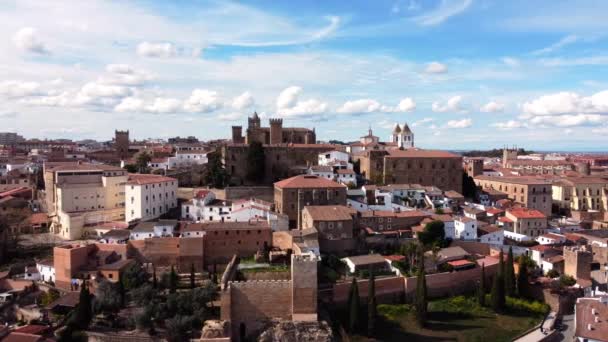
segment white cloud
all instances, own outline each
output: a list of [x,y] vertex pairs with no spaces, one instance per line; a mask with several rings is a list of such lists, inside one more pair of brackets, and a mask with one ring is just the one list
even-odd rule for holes
[[297,102],[299,94],[302,92],[302,88],[295,86],[290,86],[282,91],[279,95],[276,101],[276,105],[278,109],[289,108],[295,106]]
[[434,118],[433,118],[428,117],[421,119],[414,122],[410,125],[413,127],[421,126],[434,121]]
[[501,130],[508,130],[525,127],[524,126],[523,122],[512,120],[508,120],[510,121],[502,122],[498,122],[491,125],[493,127],[495,127]]
[[184,109],[190,112],[194,112],[205,113],[214,111],[219,109],[223,107],[223,104],[217,92],[203,89],[194,89],[190,97],[185,101],[184,105]]
[[278,114],[283,117],[292,117],[312,115],[318,115],[323,114],[327,111],[328,107],[327,103],[321,101],[316,99],[308,99],[310,100],[298,101],[295,106],[288,108],[282,108]]
[[169,58],[177,56],[177,50],[172,43],[153,43],[145,41],[138,44],[136,51],[138,55],[143,57],[158,58]]
[[425,70],[426,73],[435,74],[446,73],[448,69],[446,65],[435,61],[433,61],[428,64]]
[[458,129],[467,128],[471,126],[473,121],[469,118],[464,118],[466,119],[456,120],[451,120],[446,123],[446,127],[449,128]]
[[608,122],[608,116],[596,114],[575,114],[571,115],[570,114],[566,115],[550,116],[536,116],[529,119],[529,122],[534,125],[542,125],[562,127],[570,127],[590,125],[597,125]]
[[104,84],[96,82],[89,82],[84,85],[77,96],[95,98],[99,97],[103,97],[120,98],[132,95],[133,92],[131,88],[125,86]]
[[241,119],[245,116],[241,113],[237,112],[233,112],[229,113],[223,113],[218,116],[218,119],[222,121],[236,121]]
[[454,96],[449,99],[446,103],[445,105],[444,105],[439,102],[434,102],[432,105],[432,110],[435,112],[462,112],[464,111],[462,107],[461,106],[462,100],[462,96],[457,95],[459,96]]
[[608,89],[594,94],[591,96],[585,97],[573,92],[561,92],[542,96],[529,102],[525,102],[522,107],[524,115],[528,117],[533,116],[542,116],[557,115],[585,113],[590,114],[608,114]]
[[557,42],[546,47],[538,50],[533,51],[531,54],[533,55],[537,55],[548,54],[560,49],[566,46],[574,43],[578,41],[579,37],[575,35],[567,35],[561,39]]
[[106,66],[106,71],[110,74],[103,76],[98,80],[102,83],[121,85],[127,85],[136,86],[141,85],[145,83],[154,79],[153,75],[147,72],[142,70],[138,70],[126,64],[110,64]]
[[145,107],[147,112],[160,114],[161,113],[173,113],[179,110],[182,104],[180,100],[172,98],[155,98],[154,102],[150,105]]
[[116,106],[115,106],[114,110],[118,112],[135,112],[143,110],[144,106],[144,101],[141,99],[133,97],[125,97],[127,98],[123,98],[121,102]]
[[480,109],[481,112],[488,113],[502,112],[504,110],[505,106],[504,104],[493,101],[490,102],[482,106]]
[[605,135],[608,134],[608,126],[603,126],[605,127],[601,127],[595,128],[591,130],[592,132],[593,133],[601,135]]
[[338,113],[353,114],[360,114],[380,112],[386,112],[391,111],[391,109],[381,104],[377,101],[372,99],[360,99],[356,100],[348,101],[336,110]]
[[254,105],[255,101],[252,95],[249,91],[245,91],[245,92],[238,96],[233,99],[232,103],[232,107],[237,110],[242,110],[250,107]]
[[11,98],[17,98],[30,96],[37,95],[41,94],[41,85],[37,82],[30,82],[24,81],[10,80],[8,81],[0,82],[0,96],[3,96]]
[[419,16],[414,17],[413,20],[416,23],[421,26],[433,26],[438,25],[442,23],[451,17],[460,14],[466,10],[472,4],[473,0],[441,0],[438,6],[434,9],[430,11]]
[[26,52],[38,54],[46,54],[50,52],[39,38],[37,30],[31,27],[24,27],[15,33],[13,37],[13,41],[19,50]]
[[407,97],[408,98],[403,98],[395,109],[396,112],[408,112],[412,111],[416,109],[416,105],[415,101],[411,98]]
[[520,63],[519,59],[511,57],[503,57],[502,60],[502,62],[508,66],[513,67],[518,67],[521,65],[521,61]]

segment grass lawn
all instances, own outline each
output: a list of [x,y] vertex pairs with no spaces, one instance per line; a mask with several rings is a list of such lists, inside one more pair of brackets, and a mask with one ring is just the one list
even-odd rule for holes
[[413,316],[413,308],[406,304],[378,306],[379,317],[376,338],[372,339],[361,336],[353,336],[351,341],[489,341],[493,342],[506,341],[511,341],[514,337],[538,324],[545,314],[515,308],[511,306],[505,314],[496,314],[489,308],[479,306],[474,299],[460,296],[452,298],[430,301],[427,325],[423,328],[418,327]]

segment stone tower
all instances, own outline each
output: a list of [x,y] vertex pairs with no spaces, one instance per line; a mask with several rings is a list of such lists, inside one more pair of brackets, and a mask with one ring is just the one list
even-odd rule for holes
[[270,128],[270,144],[280,144],[282,141],[283,131],[282,127],[283,123],[283,120],[278,118],[272,118],[269,120]]
[[390,139],[391,142],[396,144],[400,148],[414,148],[414,135],[406,122],[402,127],[397,123],[396,123],[392,132]]
[[116,152],[117,156],[121,159],[125,159],[129,157],[129,142],[130,144],[129,135],[129,131],[123,131],[115,130],[115,138],[114,145]]
[[291,265],[292,293],[292,320],[297,321],[317,321],[317,268],[318,258],[313,254],[303,254],[301,255],[292,255]]
[[517,160],[518,153],[517,148],[513,147],[514,148],[509,148],[507,147],[503,149],[503,157],[502,161],[504,169],[505,168],[507,168],[508,162],[512,160]]
[[249,118],[248,119],[248,127],[249,129],[253,129],[260,128],[261,126],[261,122],[257,112],[254,112],[253,116]]
[[586,248],[586,246],[565,246],[563,250],[564,262],[564,274],[574,277],[577,281],[581,279],[591,280],[591,264],[593,260],[593,256],[591,250]]
[[242,132],[242,126],[232,126],[232,142],[235,143],[244,143],[244,138]]

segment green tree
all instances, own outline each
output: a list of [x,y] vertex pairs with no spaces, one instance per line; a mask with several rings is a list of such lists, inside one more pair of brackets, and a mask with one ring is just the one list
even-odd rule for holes
[[247,180],[257,183],[263,182],[265,178],[265,162],[266,158],[263,146],[259,141],[252,141],[249,145],[247,157],[247,172],[246,176]]
[[149,169],[148,164],[152,159],[151,155],[146,152],[142,152],[137,155],[136,159],[136,163],[135,165],[139,173],[149,173]]
[[193,262],[191,265],[190,276],[190,288],[193,289],[196,287],[195,276],[195,270]]
[[169,292],[171,293],[175,293],[177,288],[177,285],[179,278],[175,270],[173,264],[171,267],[171,270],[169,274]]
[[424,230],[418,234],[418,238],[421,243],[426,246],[432,245],[437,243],[438,244],[442,243],[445,238],[444,222],[436,220],[426,224]]
[[138,171],[138,167],[136,165],[132,164],[126,164],[124,167],[124,169],[128,171],[130,173],[137,173]]
[[140,287],[132,290],[131,289],[130,293],[132,300],[139,306],[143,306],[149,303],[153,300],[156,295],[156,290],[149,284],[145,284]]
[[123,272],[120,279],[123,284],[125,290],[128,291],[138,287],[149,281],[150,276],[141,266],[140,264],[136,263],[131,263]]
[[373,270],[370,267],[370,274],[368,290],[368,336],[373,336],[375,331],[377,312],[377,304],[375,294],[375,278]]
[[567,275],[562,275],[559,277],[559,281],[560,287],[567,287],[574,286],[576,283],[576,279],[571,276]]
[[46,306],[58,299],[60,298],[60,292],[52,288],[47,291],[48,292],[43,293],[41,300],[41,302],[42,306]]
[[[417,276],[417,283],[415,299],[415,307],[416,319],[419,325],[420,326],[424,326],[426,322],[427,314],[427,296],[426,275],[424,267],[424,261],[421,261],[419,264]],[[419,260],[424,260],[422,255]]]
[[462,176],[463,180],[463,196],[467,198],[469,198],[475,200],[477,195],[477,187],[474,181],[474,179],[465,172],[464,171]]
[[528,296],[527,289],[528,291],[528,270],[527,266],[528,264],[524,260],[520,258],[519,267],[518,266],[519,269],[517,281],[517,293],[520,297],[524,297],[524,298]]
[[360,301],[357,282],[354,276],[351,283],[349,299],[348,301],[349,317],[349,332],[354,333],[358,325],[359,317],[359,311]]
[[157,277],[156,270],[155,266],[153,266],[153,288],[156,289],[158,288],[158,281]]
[[228,184],[229,176],[225,169],[224,165],[222,162],[221,156],[218,152],[208,153],[208,162],[203,176],[205,183],[215,188],[223,188]]
[[516,282],[514,268],[514,261],[512,247],[509,247],[508,255],[505,267],[504,279],[505,283],[505,295],[511,297],[516,294]]
[[86,281],[83,281],[80,289],[79,302],[74,312],[71,314],[67,324],[74,330],[82,330],[86,329],[89,325],[92,319],[92,297],[89,291]]
[[95,312],[106,314],[113,314],[119,311],[121,307],[121,296],[118,288],[118,284],[114,284],[106,280],[102,280],[99,284],[96,290],[96,294],[95,298],[94,303]]
[[482,264],[481,271],[481,275],[480,280],[478,284],[477,295],[478,304],[483,307],[485,304],[486,285],[485,284],[485,264]]
[[499,255],[499,269],[497,273],[494,278],[491,294],[491,301],[492,307],[496,312],[500,312],[504,310],[506,298],[505,300],[504,268],[504,264],[503,255],[502,249]]

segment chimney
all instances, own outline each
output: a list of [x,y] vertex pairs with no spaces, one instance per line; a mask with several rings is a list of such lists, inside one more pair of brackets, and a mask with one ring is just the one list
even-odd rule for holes
[[587,326],[587,329],[590,331],[594,330],[593,329],[592,325],[590,322]]

